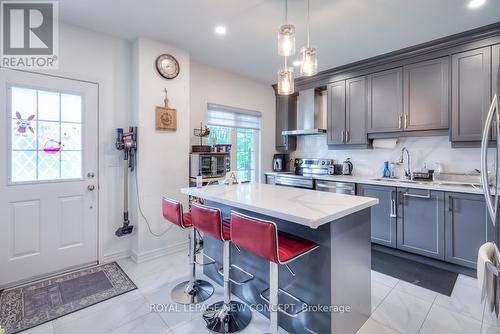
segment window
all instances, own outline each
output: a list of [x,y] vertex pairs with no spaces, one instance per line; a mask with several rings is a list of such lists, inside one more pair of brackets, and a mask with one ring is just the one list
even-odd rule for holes
[[260,128],[261,114],[258,112],[234,108],[211,104],[208,104],[208,125],[210,129],[209,143],[214,144],[232,144],[231,153],[231,169],[237,171],[237,176],[239,181],[250,181],[254,182],[259,181],[260,159],[259,153],[260,141]]
[[82,97],[79,95],[15,86],[9,88],[10,111],[8,115],[10,125],[10,183],[82,178]]

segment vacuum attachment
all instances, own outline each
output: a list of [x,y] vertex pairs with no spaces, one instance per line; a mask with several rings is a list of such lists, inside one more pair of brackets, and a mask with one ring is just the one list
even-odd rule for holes
[[128,212],[124,212],[124,217],[123,226],[117,229],[115,233],[116,236],[121,237],[128,234],[131,234],[133,230],[134,225],[130,225],[130,222],[128,218]]

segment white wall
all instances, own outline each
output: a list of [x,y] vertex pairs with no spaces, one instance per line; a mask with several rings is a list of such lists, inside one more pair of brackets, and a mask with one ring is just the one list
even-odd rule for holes
[[100,258],[127,253],[130,248],[130,237],[120,238],[115,237],[114,232],[121,224],[123,203],[121,156],[119,152],[114,149],[114,131],[116,127],[128,127],[131,122],[131,71],[131,44],[124,40],[61,23],[60,28],[60,47],[59,70],[46,71],[48,74],[95,82],[99,84],[99,161],[100,205],[99,209],[100,225],[99,229],[100,241]]
[[[469,172],[480,168],[480,152],[479,148],[464,148],[458,149],[452,148],[448,136],[432,137],[400,138],[398,143],[394,149],[374,149],[352,150],[329,150],[326,141],[326,135],[318,135],[314,136],[298,137],[297,150],[292,154],[293,158],[299,157],[304,158],[327,158],[334,159],[341,163],[348,157],[351,157],[354,165],[354,174],[359,176],[374,177],[378,177],[382,176],[383,166],[384,161],[394,161],[399,159],[402,147],[407,147],[411,155],[411,165],[412,171],[419,171],[425,162],[428,168],[432,168],[435,162],[440,162],[443,166],[443,171],[448,172]],[[404,169],[406,165],[406,153],[404,166],[397,166],[396,171],[399,176],[404,175]]]
[[[168,232],[159,238],[150,234],[144,219],[140,217],[136,232],[137,244],[133,245],[132,253],[136,260],[141,261],[149,257],[160,255],[173,247],[185,247],[187,240],[186,233],[173,225],[165,222],[161,213],[161,197],[165,195],[177,199],[182,199],[187,205],[187,198],[180,193],[180,188],[188,186],[188,165],[190,122],[190,66],[189,55],[186,51],[161,43],[141,38],[134,42],[133,50],[134,94],[134,108],[133,112],[139,126],[138,171],[141,204],[146,217],[149,221],[153,231],[158,234],[168,228]],[[168,91],[169,107],[177,109],[177,131],[155,131],[155,106],[163,106],[164,92],[165,87]],[[179,62],[180,72],[178,77],[172,80],[166,80],[159,75],[154,67],[156,57],[164,53],[172,54]]]
[[[270,85],[252,80],[242,76],[226,72],[197,62],[191,61],[190,99],[191,103],[191,115],[190,128],[199,127],[200,122],[206,124],[207,118],[207,103],[214,103],[234,107],[258,111],[262,113],[261,147],[261,175],[272,168],[272,157],[275,152],[275,102],[274,91]],[[199,138],[193,136],[191,131],[191,144],[198,143]]]

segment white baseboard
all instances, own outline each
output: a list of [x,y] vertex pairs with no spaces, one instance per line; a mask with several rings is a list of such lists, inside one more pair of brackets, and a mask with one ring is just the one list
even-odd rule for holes
[[129,258],[131,255],[131,254],[130,250],[126,249],[127,250],[123,250],[110,253],[106,254],[104,254],[102,259],[101,259],[100,263],[107,263],[117,261],[123,259]]
[[167,247],[158,248],[156,249],[144,252],[138,253],[134,250],[131,251],[130,254],[131,259],[136,263],[140,263],[158,258],[164,256],[176,253],[183,251],[187,254],[188,248],[188,240],[174,244]]

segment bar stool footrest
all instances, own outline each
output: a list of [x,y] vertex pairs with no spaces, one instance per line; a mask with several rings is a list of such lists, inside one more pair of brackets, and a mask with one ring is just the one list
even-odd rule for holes
[[[295,296],[284,290],[279,288],[278,296],[279,304],[278,311],[290,317],[296,317],[307,310],[310,307],[307,303]],[[260,296],[265,302],[270,303],[269,294],[270,290],[271,289],[267,288],[260,293]],[[285,305],[291,309],[291,313],[287,310],[283,309],[282,305]]]
[[[238,285],[242,285],[254,279],[254,275],[248,272],[236,265],[232,264],[230,268],[230,272],[229,277],[230,282],[235,284]],[[222,267],[218,269],[218,271],[219,275],[223,276],[223,269]]]
[[202,254],[205,259],[205,257],[210,261],[206,262],[202,262],[204,263],[198,262],[197,258],[196,256],[194,261],[197,265],[201,266],[204,266],[211,265],[216,263],[215,259],[205,254]]

